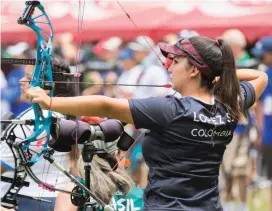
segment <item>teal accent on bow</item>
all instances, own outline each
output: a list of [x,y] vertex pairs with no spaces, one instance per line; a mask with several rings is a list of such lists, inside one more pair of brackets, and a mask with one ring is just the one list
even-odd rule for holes
[[[36,87],[40,87],[44,89],[47,87],[51,90],[49,94],[52,98],[53,94],[53,83],[51,82],[45,84],[45,81],[53,81],[51,63],[50,59],[52,54],[53,44],[53,30],[52,25],[48,16],[46,13],[44,8],[40,2],[36,1],[27,1],[25,9],[22,16],[18,19],[18,23],[25,25],[35,31],[37,38],[37,47],[35,67],[33,72],[32,77],[30,84],[30,88]],[[26,153],[27,161],[27,165],[31,166],[35,164],[43,154],[47,151],[48,147],[48,142],[50,138],[50,128],[52,120],[52,112],[49,110],[47,116],[44,116],[42,110],[38,104],[32,103],[32,107],[34,111],[35,118],[34,133],[33,135],[25,139],[24,143],[21,145],[21,149]],[[35,9],[40,9],[41,14],[35,17],[32,17],[34,13]],[[49,32],[48,32],[37,24],[45,25],[49,25]],[[42,18],[46,21],[36,21]],[[39,144],[40,139],[40,146],[36,145]],[[39,149],[37,151],[37,146]],[[29,152],[27,155],[27,151]]]

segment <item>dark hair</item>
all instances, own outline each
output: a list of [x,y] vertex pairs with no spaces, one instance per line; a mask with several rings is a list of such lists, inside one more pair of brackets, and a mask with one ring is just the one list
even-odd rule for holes
[[74,84],[69,83],[69,82],[73,81],[73,76],[65,75],[61,73],[71,73],[70,68],[67,62],[65,62],[65,60],[57,56],[52,56],[51,59],[51,64],[53,77],[53,81],[57,81],[68,82],[68,83],[55,83],[54,86],[54,96],[75,96],[76,94],[76,92]]
[[[189,38],[189,40],[207,65],[209,66],[214,76],[220,76],[219,82],[215,84],[214,89],[214,93],[217,98],[225,105],[232,118],[236,120],[239,120],[241,116],[241,106],[239,101],[240,97],[240,87],[238,79],[236,73],[236,69],[234,56],[231,48],[224,40],[220,39],[216,41],[205,37],[196,36]],[[201,84],[202,86],[206,85],[210,89],[213,87],[212,80],[207,80],[202,74],[202,79]]]

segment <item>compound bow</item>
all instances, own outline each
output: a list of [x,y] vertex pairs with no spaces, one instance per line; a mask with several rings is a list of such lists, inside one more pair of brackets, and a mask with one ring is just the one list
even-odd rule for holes
[[[112,210],[112,208],[97,197],[84,185],[68,172],[50,156],[54,153],[48,146],[48,142],[50,139],[50,128],[53,121],[57,121],[57,118],[52,119],[52,112],[49,110],[46,116],[38,104],[32,103],[32,108],[34,112],[34,119],[26,120],[5,120],[0,123],[11,123],[15,125],[6,131],[11,131],[13,130],[16,125],[34,125],[34,133],[20,142],[15,142],[15,134],[12,132],[7,133],[3,135],[2,139],[6,140],[13,153],[15,160],[15,175],[8,193],[0,200],[8,204],[13,204],[13,207],[17,209],[18,205],[16,201],[16,197],[19,191],[24,185],[29,185],[24,181],[27,174],[42,188],[52,191],[57,191],[66,193],[76,197],[82,198],[82,195],[75,191],[71,192],[59,189],[52,185],[41,181],[32,171],[31,166],[35,165],[41,156],[42,156],[46,159],[60,171],[68,177],[74,183],[83,190],[106,210]],[[53,48],[53,29],[49,18],[42,4],[38,1],[26,1],[26,7],[21,17],[18,19],[18,23],[25,25],[34,30],[37,36],[37,50],[35,63],[33,60],[22,60],[21,63],[28,64],[35,64],[30,85],[30,87],[40,87],[49,91],[49,95],[53,97],[53,81],[51,64],[50,60]],[[49,31],[43,30],[38,24],[44,24],[49,27]],[[36,8],[42,13],[37,16],[33,17]],[[46,21],[36,21],[42,18]],[[12,60],[6,60],[11,63],[12,63]],[[14,59],[14,63],[19,62]],[[45,82],[45,78],[50,82]]]

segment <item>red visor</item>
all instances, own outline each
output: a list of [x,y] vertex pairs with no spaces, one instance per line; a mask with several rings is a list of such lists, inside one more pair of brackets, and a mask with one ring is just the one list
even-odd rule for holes
[[[159,43],[159,46],[162,53],[166,58],[168,58],[172,59],[173,56],[183,56],[187,57],[192,64],[199,69],[200,72],[208,79],[209,79],[213,80],[215,76],[213,74],[211,70],[208,66],[200,56],[197,52],[193,45],[192,45],[188,39],[184,39],[179,43],[180,45],[184,50],[183,50],[174,44],[175,45],[164,43]],[[168,55],[170,54],[174,55],[172,56]]]

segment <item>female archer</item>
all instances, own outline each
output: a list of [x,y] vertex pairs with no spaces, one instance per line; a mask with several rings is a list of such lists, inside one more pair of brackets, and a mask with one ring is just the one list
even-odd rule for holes
[[[187,39],[183,39],[172,45],[163,43],[159,44],[162,54],[173,61],[168,70],[173,88],[184,97],[178,98],[172,96],[141,99],[115,99],[103,96],[54,97],[50,98],[45,91],[38,87],[27,90],[27,95],[34,103],[38,103],[42,108],[67,114],[76,115],[105,116],[118,119],[123,122],[133,124],[138,128],[144,128],[148,129],[143,145],[143,156],[149,168],[148,183],[144,195],[144,210],[208,210],[222,210],[219,196],[218,183],[219,170],[226,147],[230,142],[238,120],[243,116],[243,112],[251,106],[260,96],[266,87],[268,79],[265,73],[249,69],[243,70],[236,70],[233,54],[229,45],[222,40],[214,40],[204,37],[197,36]],[[217,76],[218,80],[214,81]]]

